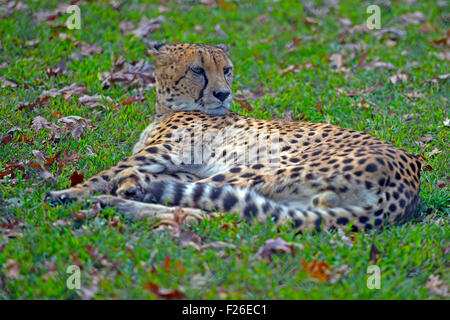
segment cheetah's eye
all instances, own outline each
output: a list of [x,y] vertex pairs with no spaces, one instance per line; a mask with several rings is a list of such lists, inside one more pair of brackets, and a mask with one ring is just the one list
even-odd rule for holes
[[224,70],[224,74],[225,76],[229,75],[232,69],[231,67],[225,67]]
[[191,67],[191,71],[195,74],[200,75],[204,74],[204,69],[201,67]]

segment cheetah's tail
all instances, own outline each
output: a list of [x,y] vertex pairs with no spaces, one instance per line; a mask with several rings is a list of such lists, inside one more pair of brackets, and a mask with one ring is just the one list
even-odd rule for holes
[[291,222],[297,230],[316,229],[314,230],[328,229],[339,226],[344,227],[354,219],[353,226],[356,232],[359,227],[364,227],[367,223],[361,224],[357,217],[368,212],[361,207],[335,208],[325,209],[308,206],[299,208],[278,203],[265,197],[250,189],[234,187],[230,185],[218,186],[213,184],[197,183],[181,183],[172,181],[168,182],[157,182],[148,184],[143,201],[185,207],[202,209],[208,211],[215,211],[230,213],[240,213],[240,217],[248,221],[255,220],[261,222],[271,218],[279,226]]

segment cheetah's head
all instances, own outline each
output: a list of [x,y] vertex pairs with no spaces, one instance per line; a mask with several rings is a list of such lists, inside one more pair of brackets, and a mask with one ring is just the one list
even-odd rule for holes
[[172,45],[157,43],[152,45],[149,51],[156,63],[156,95],[157,103],[163,110],[180,111],[196,110],[211,115],[222,115],[229,109],[232,96],[233,65],[228,55],[228,48],[223,45],[212,46],[199,44],[176,44]]

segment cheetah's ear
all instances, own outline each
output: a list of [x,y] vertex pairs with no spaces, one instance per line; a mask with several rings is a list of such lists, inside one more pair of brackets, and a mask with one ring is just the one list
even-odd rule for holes
[[148,53],[153,57],[155,61],[158,65],[162,65],[166,64],[170,62],[169,54],[167,48],[169,46],[162,42],[153,42],[149,44]]
[[230,47],[228,45],[222,44],[218,44],[214,46],[221,49],[227,54],[225,55],[230,56]]

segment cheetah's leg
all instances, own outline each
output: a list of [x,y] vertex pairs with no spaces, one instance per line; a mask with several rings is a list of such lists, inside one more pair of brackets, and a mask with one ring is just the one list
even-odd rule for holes
[[[116,196],[104,195],[91,197],[92,200],[97,201],[104,207],[116,207],[120,213],[121,213],[127,218],[131,220],[142,220],[147,218],[174,220],[176,207],[170,207],[158,204],[153,204],[124,199]],[[183,208],[182,213],[186,215],[182,220],[188,222],[195,221],[199,221],[203,219],[207,216],[205,212],[200,209],[194,208]]]
[[64,190],[47,192],[43,200],[58,203],[62,202],[76,200],[82,200],[94,194],[99,193],[104,194],[110,192],[124,198],[137,199],[142,196],[142,190],[148,183],[161,180],[192,181],[197,179],[194,175],[185,173],[174,173],[178,171],[178,166],[174,164],[178,161],[176,154],[171,154],[168,150],[161,146],[156,145],[150,146],[138,153],[120,162],[116,165],[92,177],[82,184]]

